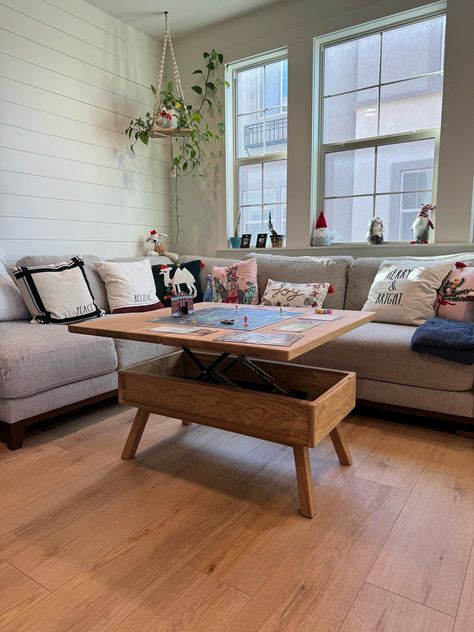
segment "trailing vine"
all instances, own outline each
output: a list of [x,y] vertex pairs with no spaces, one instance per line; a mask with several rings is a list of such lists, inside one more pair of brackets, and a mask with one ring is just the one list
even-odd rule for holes
[[[169,82],[164,90],[158,94],[155,86],[150,86],[159,107],[155,107],[154,113],[147,112],[144,117],[133,118],[125,132],[132,142],[130,147],[133,152],[135,144],[140,141],[148,145],[151,133],[157,122],[157,115],[172,112],[177,120],[176,130],[184,129],[189,131],[184,136],[171,138],[171,161],[170,170],[175,178],[174,191],[174,205],[176,236],[176,242],[182,233],[181,222],[179,188],[179,179],[190,174],[200,180],[206,179],[217,166],[222,154],[222,143],[224,136],[224,112],[223,97],[225,82],[222,78],[223,55],[212,48],[211,52],[203,52],[203,67],[192,71],[198,81],[190,88],[199,98],[195,105],[186,105],[183,99],[175,96],[173,82]],[[212,119],[212,128],[208,123]]]

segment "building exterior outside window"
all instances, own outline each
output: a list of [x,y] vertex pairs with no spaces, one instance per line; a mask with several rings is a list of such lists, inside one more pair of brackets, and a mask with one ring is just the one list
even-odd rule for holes
[[[279,51],[228,65],[227,77],[231,93],[231,129],[227,118],[227,160],[232,164],[228,171],[227,186],[230,199],[231,215],[235,221],[240,212],[240,233],[251,233],[255,238],[258,233],[268,232],[268,219],[270,212],[276,232],[286,234],[287,192],[287,164],[286,160],[288,133],[288,65],[285,51]],[[234,224],[228,220],[228,235],[232,234]]]
[[398,23],[382,29],[366,31],[357,35],[318,39],[317,73],[319,78],[318,123],[318,208],[323,208],[336,242],[364,242],[368,223],[373,216],[381,216],[385,229],[385,240],[405,241],[411,238],[411,225],[421,204],[435,201],[437,163],[443,87],[445,15],[441,13],[406,23]]

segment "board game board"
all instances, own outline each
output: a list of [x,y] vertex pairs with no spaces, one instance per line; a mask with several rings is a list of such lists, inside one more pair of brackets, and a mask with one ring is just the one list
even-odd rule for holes
[[[211,307],[200,310],[196,310],[192,316],[184,316],[179,318],[165,317],[154,319],[151,322],[166,324],[207,327],[223,329],[252,331],[267,326],[279,323],[294,317],[302,315],[300,311],[290,310],[284,307],[281,315],[279,309],[273,310],[239,305],[237,310],[234,306],[227,308]],[[235,324],[229,325],[223,325],[220,320],[233,319]],[[248,325],[244,327],[243,323],[244,315],[248,320]]]

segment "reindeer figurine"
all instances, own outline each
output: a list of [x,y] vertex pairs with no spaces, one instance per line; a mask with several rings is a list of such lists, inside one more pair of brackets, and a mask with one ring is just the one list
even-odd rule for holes
[[163,233],[159,233],[154,229],[150,231],[150,234],[145,243],[145,254],[150,257],[163,256],[167,257],[175,263],[179,260],[179,255],[175,253],[167,252],[162,240],[163,237],[168,237],[168,235]]

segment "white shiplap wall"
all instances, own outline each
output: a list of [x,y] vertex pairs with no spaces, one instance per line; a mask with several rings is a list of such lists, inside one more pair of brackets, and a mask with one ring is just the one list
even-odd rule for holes
[[107,257],[142,255],[142,243],[150,228],[155,227],[167,233],[171,233],[168,162],[168,140],[153,141],[149,147],[136,145],[136,156],[130,153],[124,131],[130,119],[153,108],[149,85],[156,81],[160,43],[80,0],[0,0],[0,243],[10,261],[27,254],[91,253]]

